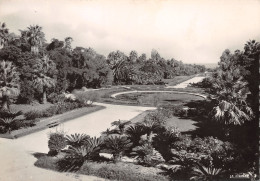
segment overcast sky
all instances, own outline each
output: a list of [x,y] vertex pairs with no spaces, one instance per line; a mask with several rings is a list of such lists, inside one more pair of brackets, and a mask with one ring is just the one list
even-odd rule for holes
[[11,32],[19,33],[18,29],[26,29],[29,25],[33,25],[37,24],[42,26],[48,42],[54,37],[62,40],[69,35],[74,39],[73,46],[93,47],[97,52],[107,56],[109,52],[114,51],[119,49],[128,55],[131,50],[135,50],[140,54],[145,52],[149,58],[152,49],[156,49],[162,57],[167,59],[172,58],[188,63],[217,63],[223,51],[227,48],[233,51],[237,49],[242,50],[245,42],[250,39],[255,39],[260,42],[260,0],[219,0],[215,1],[211,0],[170,0],[168,1],[136,0],[129,1],[103,0],[11,0],[0,0],[0,22],[6,22],[7,26]]

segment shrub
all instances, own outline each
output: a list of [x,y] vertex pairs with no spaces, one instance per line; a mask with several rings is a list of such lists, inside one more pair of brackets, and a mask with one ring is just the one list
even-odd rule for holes
[[165,125],[167,117],[163,114],[164,113],[160,111],[156,111],[154,112],[148,113],[145,117],[144,119],[148,121],[153,121],[157,123],[157,124],[162,126]]
[[85,134],[74,133],[76,134],[66,135],[66,139],[67,145],[69,145],[73,147],[79,147],[83,146],[83,144],[91,137]]
[[45,117],[50,117],[56,114],[56,109],[58,108],[54,105],[52,106],[51,106],[45,110],[43,111],[42,112],[42,116]]
[[149,166],[154,166],[165,161],[162,156],[158,151],[153,148],[151,144],[143,144],[142,146],[138,146],[134,148],[132,154],[137,156],[139,163]]
[[128,127],[127,127],[125,131],[125,133],[129,139],[130,139],[133,144],[133,146],[137,146],[139,145],[140,137],[146,133],[146,131],[143,126],[139,125],[132,125]]
[[[59,162],[65,161],[68,166],[69,167],[78,169],[79,168],[80,168],[83,163],[87,160],[95,159],[95,158],[99,157],[99,153],[101,148],[101,146],[103,143],[103,139],[101,138],[92,137],[85,140],[83,145],[81,146],[76,145],[76,147],[72,146],[70,146],[66,152],[65,158]],[[88,136],[82,136],[86,138]],[[63,166],[62,164],[59,166]]]
[[63,94],[58,94],[54,92],[52,93],[50,93],[47,98],[48,102],[50,102],[54,104],[56,103],[63,102],[67,99],[66,98]]
[[234,161],[234,152],[233,147],[230,143],[219,140],[212,137],[198,138],[192,139],[188,137],[183,137],[178,141],[174,143],[174,149],[171,150],[173,155],[171,162],[175,164],[178,164],[187,168],[194,169],[194,168],[198,170],[198,165],[200,170],[204,170],[201,165],[206,168],[217,168],[223,170],[220,172],[226,172],[236,167],[231,166]]
[[167,161],[172,158],[172,154],[170,150],[174,143],[179,140],[181,135],[179,129],[175,127],[170,127],[166,129],[162,132],[157,134],[157,135],[153,140],[153,146],[154,146],[156,150],[158,150]]
[[124,136],[109,136],[105,141],[105,148],[110,151],[113,155],[114,161],[116,162],[121,160],[121,158],[126,150],[128,150],[132,145],[131,141],[126,138],[128,137]]
[[84,105],[91,105],[93,102],[98,100],[100,96],[99,95],[97,92],[93,91],[85,91],[87,92],[77,91],[79,92],[75,92],[76,100]]
[[49,138],[48,144],[49,150],[49,154],[52,155],[57,155],[61,150],[65,148],[66,144],[66,140],[64,135],[65,134],[60,132],[56,132],[54,133],[50,133]]
[[0,113],[0,124],[2,133],[7,133],[5,132],[11,133],[12,130],[18,129],[24,126],[23,121],[21,120],[16,119],[16,117],[22,115],[22,112],[20,111],[16,112],[8,110],[1,110]]
[[41,118],[42,117],[42,113],[41,112],[36,110],[31,110],[33,111],[29,111],[25,113],[24,112],[24,116],[26,120],[34,120],[38,118]]
[[220,168],[214,168],[214,165],[206,166],[199,164],[200,165],[196,165],[193,169],[192,174],[193,176],[189,179],[191,180],[198,181],[219,180],[223,175],[223,170]]

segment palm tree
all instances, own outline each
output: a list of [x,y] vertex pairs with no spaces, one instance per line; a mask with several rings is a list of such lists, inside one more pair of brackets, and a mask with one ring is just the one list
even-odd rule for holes
[[33,67],[35,68],[34,74],[35,72],[34,77],[33,84],[34,86],[42,91],[42,102],[44,105],[47,101],[46,94],[47,89],[55,86],[56,84],[56,80],[48,75],[49,70],[55,66],[54,62],[51,60],[50,60],[48,56],[44,56],[43,58],[39,60],[37,64]]
[[31,52],[35,54],[38,54],[39,52],[39,46],[40,48],[45,40],[45,36],[43,32],[42,31],[42,27],[41,27],[37,25],[32,26],[32,25],[28,27],[28,30],[22,31],[21,32],[22,38],[31,45]]
[[7,42],[9,33],[9,31],[6,27],[6,24],[5,23],[1,23],[0,21],[0,46],[5,46]]
[[260,46],[259,42],[258,42],[254,40],[251,40],[247,41],[247,42],[244,47],[245,51],[245,54],[250,55],[248,54],[253,54],[258,52],[258,54],[260,50]]
[[12,130],[17,129],[23,126],[23,124],[20,120],[16,119],[16,117],[22,115],[22,112],[20,111],[16,112],[12,111],[8,110],[10,111],[1,112],[0,125],[1,126],[5,129],[4,130],[10,134]]
[[222,123],[226,124],[241,125],[246,121],[252,120],[251,119],[253,115],[252,109],[248,106],[247,105],[245,101],[241,102],[241,104],[237,105],[233,103],[228,102],[224,100],[222,100],[219,104],[218,106],[214,107],[213,112],[213,119]]
[[12,65],[12,62],[6,61],[1,61],[0,64],[0,97],[2,100],[2,109],[6,109],[9,110],[10,98],[11,96],[15,96],[19,95],[20,91],[19,77],[19,73],[16,71],[16,67]]

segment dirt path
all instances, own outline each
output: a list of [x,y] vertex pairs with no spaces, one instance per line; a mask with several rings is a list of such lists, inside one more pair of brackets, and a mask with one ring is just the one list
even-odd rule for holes
[[[36,181],[40,180],[45,181],[58,181],[85,180],[90,181],[105,180],[96,177],[81,175],[77,175],[69,173],[61,173],[43,169],[34,166],[36,159],[32,154],[37,152],[44,153],[48,153],[48,132],[53,131],[58,128],[52,128],[28,135],[14,140],[10,140],[1,138],[0,141],[0,167],[1,165],[0,174],[0,180],[7,181]],[[136,116],[142,112],[149,109],[153,109],[153,108],[130,106],[125,106],[104,104],[98,103],[98,105],[102,105],[107,108],[70,121],[63,124],[62,127],[63,130],[68,133],[85,133],[91,136],[99,136],[101,132],[105,130],[110,127],[110,123],[114,121],[119,119],[124,120],[128,120]]]

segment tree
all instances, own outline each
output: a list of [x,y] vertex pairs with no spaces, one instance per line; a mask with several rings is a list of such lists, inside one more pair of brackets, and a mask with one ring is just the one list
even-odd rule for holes
[[6,24],[5,23],[1,23],[0,21],[0,47],[3,46],[4,47],[7,43],[9,32],[10,31],[6,28]]
[[42,102],[44,105],[47,101],[46,94],[48,88],[51,88],[55,86],[56,82],[56,80],[52,77],[51,76],[50,72],[55,71],[55,65],[53,61],[49,59],[49,57],[45,55],[43,58],[39,59],[38,60],[37,64],[35,64],[34,69],[34,76],[33,85],[40,90],[41,90],[42,94]]
[[161,58],[161,57],[157,50],[153,49],[151,52],[151,59],[155,61],[159,61]]
[[214,94],[214,98],[218,101],[218,105],[213,109],[213,119],[221,122],[227,124],[236,124],[240,125],[247,121],[251,120],[253,115],[252,110],[247,103],[247,95],[250,93],[248,89],[248,83],[245,78],[245,76],[247,73],[245,69],[241,66],[237,65],[236,60],[236,55],[231,54],[229,50],[225,50],[220,58],[221,60],[219,63],[219,68],[213,75],[211,80],[212,84],[210,91]]
[[6,109],[9,110],[10,101],[10,97],[19,95],[20,91],[19,74],[16,69],[16,68],[11,62],[7,61],[1,61],[0,64],[0,97],[2,100],[2,109]]
[[129,61],[135,63],[137,61],[138,55],[136,51],[134,50],[132,50],[129,55]]
[[64,48],[69,51],[71,52],[72,50],[71,44],[73,40],[74,39],[70,37],[66,37],[65,39],[65,43]]
[[138,58],[138,62],[145,62],[147,58],[146,54],[144,53]]
[[43,32],[42,31],[42,27],[41,27],[37,25],[32,26],[32,25],[27,28],[28,30],[21,31],[21,35],[23,40],[25,40],[25,42],[29,43],[31,47],[31,52],[35,53],[33,54],[38,54],[39,52],[39,48],[42,47],[42,46],[45,41],[45,36]]

